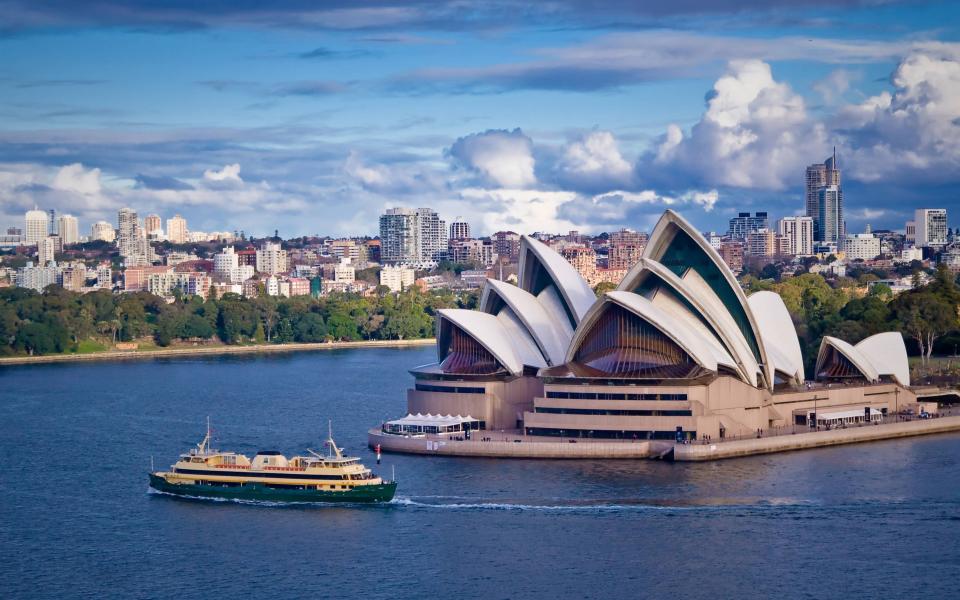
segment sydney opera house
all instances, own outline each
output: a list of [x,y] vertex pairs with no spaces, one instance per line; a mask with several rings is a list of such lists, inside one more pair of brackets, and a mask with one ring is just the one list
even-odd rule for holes
[[674,440],[734,437],[785,426],[811,426],[858,414],[872,421],[916,401],[910,387],[906,349],[899,333],[882,333],[853,345],[832,337],[823,338],[814,373],[806,373],[794,324],[780,296],[762,291],[747,296],[718,254],[686,220],[668,210],[654,228],[642,258],[614,290],[598,298],[572,265],[547,246],[529,237],[522,238],[518,285],[488,279],[478,310],[441,310],[437,322],[437,362],[411,370],[416,384],[407,393],[409,415],[469,415],[474,427],[512,431],[544,439],[569,438]]

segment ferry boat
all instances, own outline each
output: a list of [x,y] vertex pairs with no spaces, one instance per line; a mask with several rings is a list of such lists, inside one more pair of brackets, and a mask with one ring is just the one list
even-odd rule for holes
[[181,455],[169,471],[150,472],[150,487],[158,491],[181,496],[285,502],[339,502],[362,503],[389,502],[394,497],[397,482],[383,479],[361,464],[359,458],[343,456],[342,449],[336,446],[331,434],[325,443],[329,453],[323,455],[308,449],[309,455],[287,458],[277,451],[260,451],[251,459],[242,454],[211,449],[211,433],[208,420],[206,436],[196,447]]

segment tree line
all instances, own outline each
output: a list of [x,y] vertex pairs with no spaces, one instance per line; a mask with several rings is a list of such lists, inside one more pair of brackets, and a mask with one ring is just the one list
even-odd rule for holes
[[935,352],[952,353],[960,342],[960,292],[954,275],[941,264],[929,284],[921,285],[918,277],[914,276],[914,287],[895,296],[888,285],[876,282],[864,296],[860,285],[850,279],[842,279],[832,287],[821,275],[807,273],[777,282],[746,277],[743,284],[749,293],[761,290],[776,291],[782,298],[793,319],[804,355],[806,372],[812,373],[823,336],[827,335],[839,338],[854,344],[874,334],[889,331],[902,331],[910,353],[927,359]]
[[132,341],[152,341],[159,346],[168,346],[178,341],[219,341],[227,344],[307,342],[406,339],[433,337],[435,312],[443,308],[474,308],[479,298],[476,292],[456,295],[448,291],[422,292],[415,287],[396,295],[387,293],[372,297],[364,297],[353,294],[335,294],[318,299],[307,296],[288,298],[268,297],[248,298],[233,294],[205,300],[197,296],[177,296],[172,303],[150,293],[114,294],[105,290],[80,295],[52,284],[40,294],[26,288],[0,288],[0,355],[51,354],[82,351],[85,343],[94,342],[103,346]]
[[[181,341],[218,341],[228,344],[406,339],[432,337],[436,312],[443,308],[476,308],[480,292],[454,294],[447,290],[424,292],[414,288],[395,295],[383,291],[372,298],[345,293],[317,299],[307,296],[290,298],[262,297],[250,299],[233,294],[205,300],[196,296],[178,297],[171,303],[149,293],[113,294],[104,290],[81,295],[51,285],[41,293],[21,288],[0,288],[0,355],[48,354],[80,351],[85,342],[96,341],[106,347],[118,342],[150,340],[162,347]],[[874,284],[866,295],[851,279],[832,286],[820,275],[807,273],[778,282],[747,277],[742,282],[748,293],[768,289],[781,295],[797,329],[808,372],[812,372],[822,337],[827,334],[854,343],[882,331],[902,331],[912,354],[928,358],[935,353],[953,353],[960,344],[960,291],[951,272],[941,266],[930,283],[894,296],[886,284]],[[598,296],[607,290],[597,287]]]

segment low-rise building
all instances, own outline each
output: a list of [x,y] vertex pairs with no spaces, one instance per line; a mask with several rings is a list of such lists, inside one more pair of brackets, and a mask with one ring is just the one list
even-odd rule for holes
[[385,266],[381,268],[379,276],[380,285],[388,287],[393,292],[399,292],[413,285],[415,281],[415,271],[411,268],[399,266]]
[[845,257],[849,260],[873,260],[881,254],[881,240],[869,232],[860,234],[847,235],[844,242],[844,249]]

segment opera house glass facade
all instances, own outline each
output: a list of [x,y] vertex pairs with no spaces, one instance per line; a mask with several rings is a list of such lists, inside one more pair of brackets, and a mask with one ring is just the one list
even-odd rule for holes
[[615,290],[598,298],[576,270],[551,248],[529,237],[522,237],[518,285],[488,279],[478,310],[440,310],[437,325],[437,362],[412,369],[416,384],[408,392],[408,413],[470,416],[488,429],[517,431],[533,436],[593,439],[698,439],[749,435],[772,428],[811,424],[826,413],[856,410],[887,414],[916,399],[911,391],[905,346],[899,332],[879,334],[853,345],[835,338],[824,338],[813,375],[807,379],[796,329],[780,296],[768,291],[747,296],[718,254],[689,223],[672,211],[667,211],[653,230],[644,254]]

